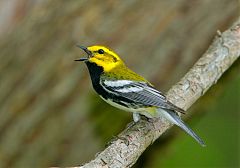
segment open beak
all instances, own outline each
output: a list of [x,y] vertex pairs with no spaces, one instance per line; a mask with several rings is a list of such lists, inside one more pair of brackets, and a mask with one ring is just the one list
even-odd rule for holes
[[87,61],[92,54],[90,50],[86,49],[88,48],[83,46],[77,45],[76,46],[86,52],[88,56],[86,59],[86,57],[75,60],[73,61]]

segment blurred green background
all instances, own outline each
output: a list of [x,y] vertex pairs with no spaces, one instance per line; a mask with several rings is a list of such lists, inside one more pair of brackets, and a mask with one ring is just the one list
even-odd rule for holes
[[[86,66],[73,61],[85,54],[74,46],[75,44],[88,45],[100,44],[106,45],[115,50],[133,70],[144,76],[149,80],[160,90],[165,92],[182,77],[206,50],[216,34],[216,30],[225,31],[239,15],[239,2],[235,0],[168,0],[115,1],[79,0],[0,0],[0,128],[0,167],[35,167],[58,166],[75,166],[88,161],[93,158],[96,153],[103,149],[106,143],[115,135],[125,128],[126,124],[132,120],[132,115],[109,106],[96,95],[92,88]],[[196,142],[177,127],[171,129],[145,151],[134,167],[240,167],[239,150],[240,74],[240,62],[238,59],[234,64],[212,88],[188,110],[185,120],[207,144],[206,148],[200,147]]]

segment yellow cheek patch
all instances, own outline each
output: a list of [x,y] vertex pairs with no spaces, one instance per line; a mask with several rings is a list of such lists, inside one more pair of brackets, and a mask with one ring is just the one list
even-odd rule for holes
[[103,67],[104,71],[107,72],[111,71],[112,69],[116,67],[119,63],[117,62],[113,63],[111,60],[100,58],[102,57],[97,58],[99,57],[91,57],[89,60],[90,62],[95,63],[99,66]]

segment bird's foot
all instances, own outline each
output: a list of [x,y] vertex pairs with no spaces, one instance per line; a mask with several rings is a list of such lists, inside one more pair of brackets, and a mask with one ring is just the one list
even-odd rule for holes
[[117,136],[113,136],[113,138],[108,142],[107,143],[105,146],[107,147],[111,145],[116,141],[119,140],[123,141],[126,145],[129,145],[129,140],[127,138],[119,136],[120,135],[115,135]]
[[134,121],[133,121],[129,123],[128,123],[126,127],[126,129],[130,129],[131,128],[138,123]]

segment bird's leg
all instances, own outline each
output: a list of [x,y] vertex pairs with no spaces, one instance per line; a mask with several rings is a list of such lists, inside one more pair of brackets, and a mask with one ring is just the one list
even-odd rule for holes
[[[135,125],[138,121],[139,123],[140,118],[141,120],[141,115],[139,113],[135,112],[133,112],[133,121],[128,124],[126,128],[128,129]],[[127,138],[121,137],[117,135],[118,136],[114,136],[110,141],[111,142],[109,142],[105,145],[108,146],[110,145],[115,141],[119,139],[123,141],[124,141],[124,143],[128,145],[129,143]]]
[[133,112],[133,122],[130,122],[127,126],[126,128],[128,129],[135,125],[141,118],[140,114],[136,112]]
[[141,118],[141,117],[139,113],[135,112],[133,112],[133,120],[136,124]]

